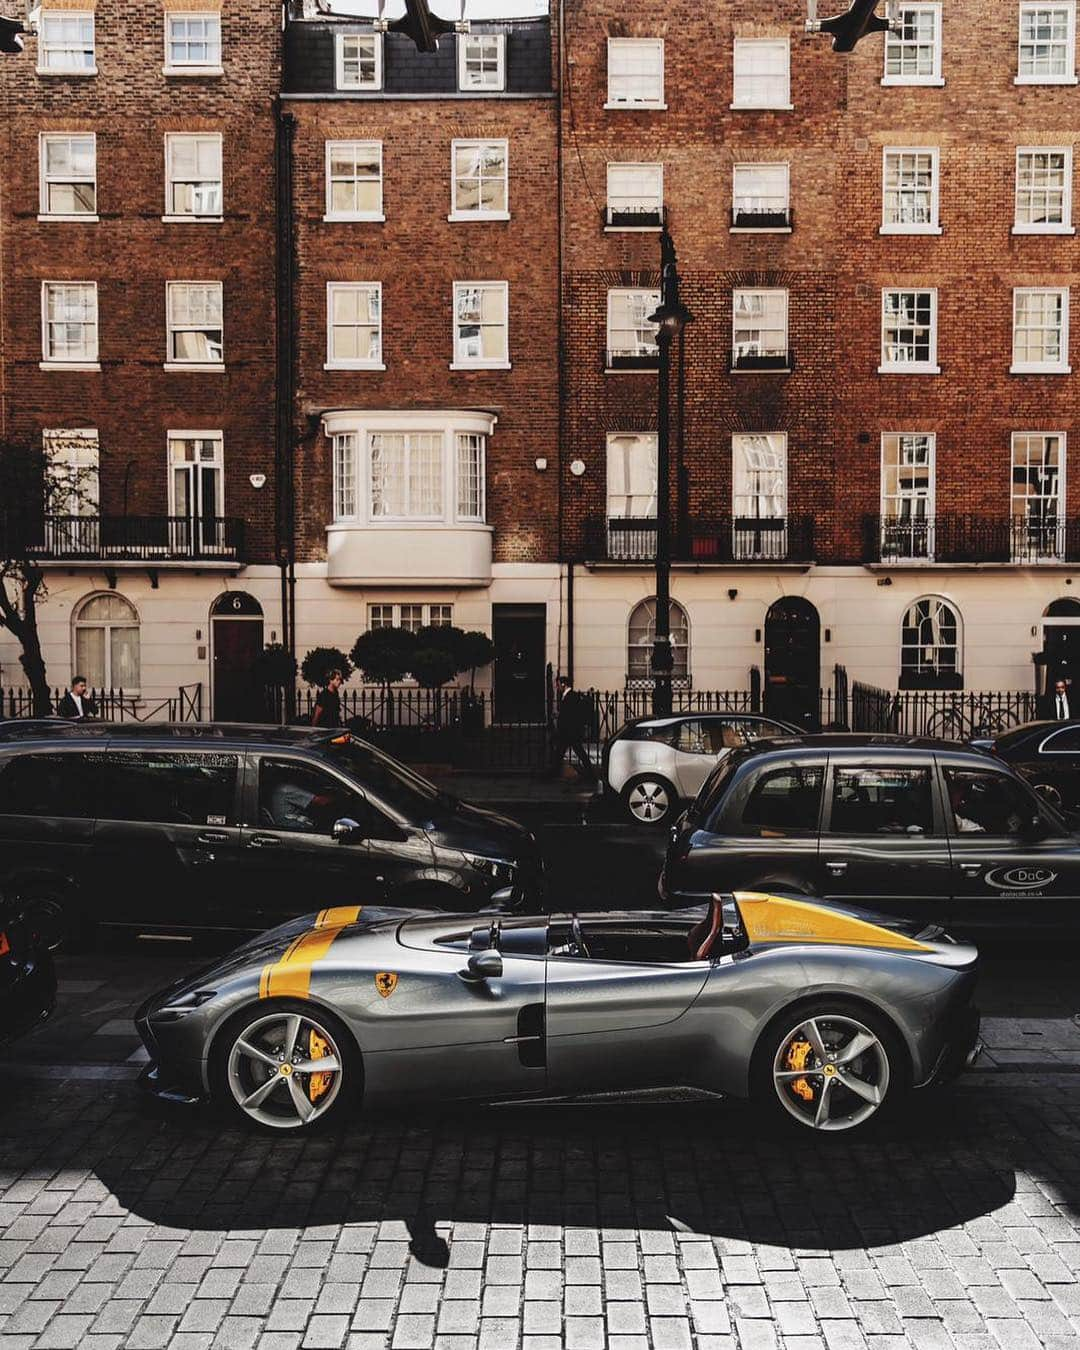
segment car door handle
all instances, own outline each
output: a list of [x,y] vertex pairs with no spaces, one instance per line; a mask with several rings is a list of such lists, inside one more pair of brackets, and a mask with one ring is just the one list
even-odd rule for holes
[[197,835],[197,842],[208,845],[219,844],[225,844],[229,842],[229,835],[219,832],[205,832]]
[[844,875],[848,868],[848,862],[841,860],[831,860],[826,862],[826,866],[832,875],[838,877]]
[[982,869],[984,865],[980,862],[961,862],[959,865],[962,871],[967,875],[977,875]]
[[252,836],[248,842],[250,847],[259,848],[279,847],[281,842],[278,837],[269,835],[257,834]]

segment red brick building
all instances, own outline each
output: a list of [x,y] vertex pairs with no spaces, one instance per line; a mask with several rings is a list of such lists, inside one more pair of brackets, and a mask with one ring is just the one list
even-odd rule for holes
[[[94,0],[44,1],[36,33],[21,56],[4,56],[0,76],[0,141],[5,169],[0,197],[0,437],[12,444],[43,445],[62,488],[46,494],[46,518],[34,522],[34,547],[50,566],[49,597],[41,622],[49,677],[61,684],[77,669],[97,685],[120,687],[149,706],[182,683],[201,682],[216,693],[219,713],[239,710],[252,654],[278,627],[274,529],[275,97],[280,85],[280,15],[250,0],[172,0],[96,6]],[[20,684],[16,650],[0,643],[1,683]],[[222,600],[236,589],[260,591],[262,599]]]

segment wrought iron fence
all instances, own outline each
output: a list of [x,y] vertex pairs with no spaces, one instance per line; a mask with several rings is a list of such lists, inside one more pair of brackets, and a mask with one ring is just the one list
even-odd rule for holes
[[932,516],[866,516],[864,523],[865,556],[869,561],[892,562],[919,559],[938,562],[1035,564],[1042,562],[1060,562],[1080,559],[1080,520],[1055,518],[1041,519],[1033,516],[993,517],[964,514],[941,514]]
[[1036,695],[1028,690],[984,691],[911,690],[894,692],[855,682],[851,688],[852,730],[926,736],[958,741],[998,734],[1037,717]]
[[[677,562],[712,564],[753,563],[765,561],[810,562],[814,555],[814,520],[808,516],[768,517],[738,517],[726,516],[707,520],[697,519],[676,530],[672,542],[672,561]],[[655,517],[590,519],[586,524],[584,542],[584,560],[591,562],[653,562],[656,555],[657,523]]]
[[148,562],[199,559],[209,562],[231,562],[244,560],[244,519],[232,517],[64,515],[48,516],[5,521],[0,538],[6,551],[22,551],[42,561],[89,560],[143,561]]
[[[97,719],[108,722],[140,721],[199,722],[203,720],[203,687],[200,682],[178,687],[176,693],[148,706],[142,698],[120,689],[90,689],[88,696],[95,706]],[[0,720],[30,718],[35,716],[33,692],[27,688],[0,689]],[[66,691],[55,687],[50,692],[51,716],[55,714]]]

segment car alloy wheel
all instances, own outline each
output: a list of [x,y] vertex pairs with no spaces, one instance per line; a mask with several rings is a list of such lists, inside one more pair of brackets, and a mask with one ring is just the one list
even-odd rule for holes
[[329,1114],[342,1092],[346,1063],[337,1035],[329,1029],[325,1019],[290,1009],[279,1009],[249,1020],[234,1036],[228,1052],[225,1080],[233,1102],[242,1114],[256,1124],[276,1130],[292,1130],[311,1126]]
[[633,783],[626,791],[626,803],[629,814],[634,821],[641,824],[656,825],[663,824],[671,813],[673,798],[671,788],[663,780],[656,778],[643,778]]
[[1054,807],[1058,809],[1062,808],[1062,799],[1060,791],[1053,784],[1043,783],[1035,784],[1035,791],[1047,802]]
[[853,1016],[822,1012],[807,1016],[780,1038],[772,1063],[772,1078],[776,1096],[783,1107],[798,1123],[820,1131],[836,1132],[854,1129],[866,1123],[884,1104],[889,1091],[891,1074],[889,1054],[880,1036]]

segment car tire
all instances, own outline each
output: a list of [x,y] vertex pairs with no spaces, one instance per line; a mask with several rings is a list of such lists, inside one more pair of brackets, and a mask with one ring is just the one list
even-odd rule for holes
[[14,888],[13,907],[32,943],[49,951],[65,950],[70,951],[80,950],[89,944],[93,928],[75,904],[71,889],[60,882],[43,879],[27,882]]
[[[751,1096],[758,1108],[778,1126],[795,1131],[848,1136],[888,1117],[907,1093],[911,1077],[909,1058],[895,1027],[881,1014],[858,1002],[838,997],[824,997],[791,1006],[772,1020],[759,1040],[751,1067]],[[815,1043],[826,1052],[824,1056],[814,1049]]]
[[[211,1099],[222,1111],[246,1127],[270,1134],[311,1133],[338,1122],[362,1093],[362,1068],[359,1050],[341,1019],[317,1004],[295,999],[252,1004],[231,1018],[215,1039],[211,1060]],[[296,1067],[317,1062],[336,1064],[336,1069],[315,1073]],[[290,1037],[293,1051],[286,1058]],[[279,1086],[268,1086],[275,1078]]]
[[673,785],[660,775],[642,774],[631,779],[623,788],[621,794],[624,810],[629,821],[636,825],[658,828],[669,824],[676,814],[679,803],[679,797]]
[[1033,785],[1036,792],[1053,807],[1058,810],[1064,809],[1063,799],[1060,791],[1053,783],[1039,782]]

